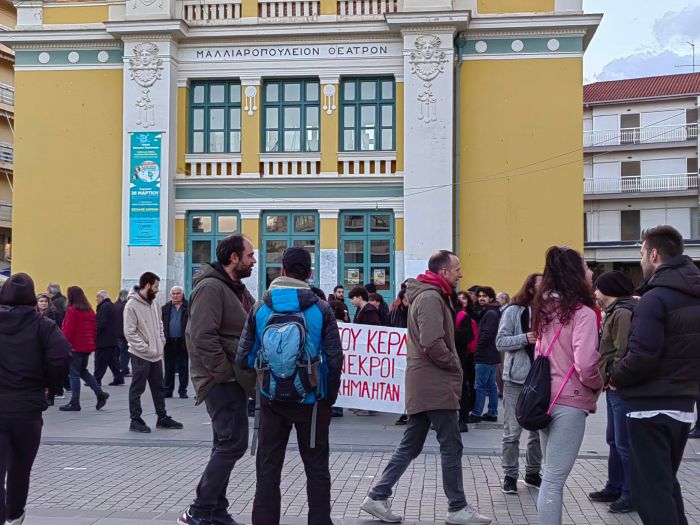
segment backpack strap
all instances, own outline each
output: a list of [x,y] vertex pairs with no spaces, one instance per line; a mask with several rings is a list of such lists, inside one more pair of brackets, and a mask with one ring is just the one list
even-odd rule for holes
[[310,448],[316,448],[316,437],[317,417],[318,401],[316,401],[313,406],[312,413],[311,425],[310,436]]
[[553,339],[544,353],[541,352],[542,344],[542,340],[540,336],[537,343],[538,347],[538,354],[546,357],[550,354],[554,345],[560,336],[564,326],[562,323],[557,331]]
[[259,433],[260,423],[260,413],[261,409],[260,388],[256,387],[255,404],[255,408],[254,427],[251,446],[251,456],[255,456],[256,454]]
[[553,399],[547,411],[548,416],[549,415],[554,405],[562,393],[565,386],[573,373],[575,369],[575,364],[572,364],[570,369],[560,387],[557,393]]

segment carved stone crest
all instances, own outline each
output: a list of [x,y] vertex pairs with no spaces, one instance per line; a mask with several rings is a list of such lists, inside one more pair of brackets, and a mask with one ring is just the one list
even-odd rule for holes
[[162,61],[158,56],[159,49],[154,43],[139,43],[134,48],[134,57],[129,59],[130,78],[143,88],[148,88],[154,85],[156,81],[160,79],[163,68]]
[[420,104],[419,120],[423,121],[427,123],[437,121],[437,99],[432,90],[432,81],[440,75],[444,70],[445,66],[449,61],[446,56],[445,52],[440,50],[441,43],[441,39],[434,35],[420,35],[415,42],[415,50],[411,52],[409,61],[412,73],[415,73],[417,77],[424,81],[423,90],[417,97]]

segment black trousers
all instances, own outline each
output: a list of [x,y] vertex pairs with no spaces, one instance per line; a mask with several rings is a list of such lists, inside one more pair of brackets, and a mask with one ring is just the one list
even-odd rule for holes
[[132,379],[129,391],[129,407],[131,419],[136,419],[141,417],[142,413],[141,400],[141,395],[144,393],[147,383],[150,389],[156,413],[159,418],[167,416],[166,410],[163,386],[163,371],[162,360],[155,362],[150,362],[132,354],[131,356],[132,368]]
[[40,444],[43,422],[41,415],[23,418],[0,416],[0,523],[21,517],[24,513],[27,500],[30,482],[30,473]]
[[473,407],[476,398],[475,387],[475,373],[474,354],[468,353],[466,359],[462,364],[463,370],[463,379],[462,392],[460,400],[459,420],[466,422]]
[[164,366],[165,370],[164,383],[165,394],[173,395],[174,388],[175,372],[178,376],[179,380],[178,394],[186,394],[189,380],[189,363],[187,350],[184,338],[169,338],[166,343],[164,351]]
[[244,455],[248,445],[247,395],[237,382],[217,383],[205,397],[205,405],[212,422],[213,442],[211,454],[196,490],[196,498],[189,511],[195,516],[209,520],[214,516],[225,513],[229,504],[226,495],[231,473],[237,461]]
[[124,378],[120,368],[119,357],[119,350],[117,346],[105,347],[97,348],[95,353],[94,374],[94,378],[100,386],[107,369],[109,367],[115,382],[120,382],[124,380]]
[[677,479],[677,473],[682,459],[685,446],[687,442],[690,425],[673,419],[665,415],[659,415],[652,418],[639,419],[627,417],[630,452],[631,488],[632,498],[642,520],[645,525],[687,525],[680,485]]
[[292,427],[295,426],[299,450],[307,478],[308,525],[332,525],[330,514],[331,479],[329,469],[329,430],[331,415],[330,405],[323,401],[318,404],[317,412],[315,449],[310,447],[312,412],[314,406],[288,403],[272,402],[264,397],[261,401],[259,444],[256,457],[256,470],[257,482],[252,514],[252,525],[278,525],[280,521],[281,494],[280,490],[281,476],[287,445]]

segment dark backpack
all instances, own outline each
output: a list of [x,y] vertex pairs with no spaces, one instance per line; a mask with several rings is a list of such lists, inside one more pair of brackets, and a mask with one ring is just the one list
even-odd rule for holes
[[562,324],[545,353],[541,352],[542,340],[538,341],[537,357],[534,361],[518,398],[515,409],[516,418],[520,426],[529,431],[536,431],[547,427],[551,421],[550,413],[556,401],[561,394],[563,389],[574,370],[573,364],[569,371],[556,396],[551,400],[551,370],[548,356],[561,333],[563,326]]

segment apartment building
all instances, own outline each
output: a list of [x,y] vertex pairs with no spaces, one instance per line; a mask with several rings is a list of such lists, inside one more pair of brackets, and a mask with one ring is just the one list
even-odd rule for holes
[[686,252],[696,260],[700,260],[698,172],[698,103],[700,99],[700,73],[684,74],[595,83],[584,86],[584,171],[585,251],[587,259],[598,264],[601,271],[614,269],[628,272],[637,283],[640,279],[639,260],[639,240],[641,230],[661,224],[671,224],[681,232],[686,240]]
[[[15,54],[13,50],[6,45],[0,43],[0,271],[11,262],[12,252],[12,223],[13,165],[14,157],[13,153],[14,133],[14,64]],[[12,30],[15,26],[16,20],[16,13],[13,3],[9,0],[0,0],[0,32]]]

